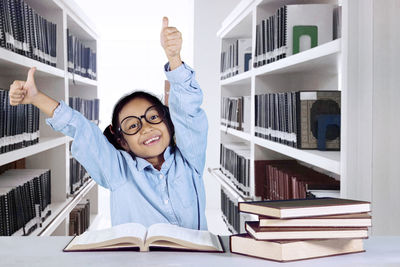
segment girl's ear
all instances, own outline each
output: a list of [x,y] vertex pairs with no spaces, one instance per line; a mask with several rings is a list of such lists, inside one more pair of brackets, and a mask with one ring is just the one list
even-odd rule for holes
[[118,140],[118,142],[121,146],[126,152],[130,152],[129,146],[128,145],[126,141],[122,138],[118,138],[117,142]]

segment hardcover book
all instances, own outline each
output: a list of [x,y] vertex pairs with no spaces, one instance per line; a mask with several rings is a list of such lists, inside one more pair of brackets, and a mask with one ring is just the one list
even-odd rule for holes
[[260,227],[258,221],[248,221],[245,225],[246,231],[254,238],[258,240],[278,240],[317,239],[351,238],[368,238],[368,231],[367,227],[299,227]]
[[371,208],[370,202],[346,199],[334,198],[317,198],[313,199],[303,199],[287,200],[265,201],[239,202],[239,211],[278,218],[290,218],[316,216],[329,215],[354,213],[369,212]]
[[355,214],[333,215],[326,216],[306,217],[302,218],[284,219],[279,219],[270,217],[262,216],[259,217],[259,226],[262,227],[368,227],[372,225],[371,219],[371,215],[367,213],[357,213]]
[[247,234],[242,234],[238,235],[234,235],[230,236],[230,249],[232,253],[256,257],[271,260],[283,262],[330,256],[337,255],[360,252],[364,252],[362,239],[336,239],[314,240],[277,241],[268,241],[256,240],[252,238]]
[[105,229],[93,231],[88,231],[79,236],[75,236],[68,245],[64,248],[63,252],[78,251],[117,250],[136,250],[141,251],[160,250],[174,250],[193,251],[216,252],[225,252],[219,237],[207,231],[184,228],[174,225],[162,223],[151,225],[148,229],[139,223],[127,223]]

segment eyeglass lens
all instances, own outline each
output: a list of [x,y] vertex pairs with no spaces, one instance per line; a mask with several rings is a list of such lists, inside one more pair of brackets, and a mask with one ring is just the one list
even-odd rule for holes
[[[121,122],[121,130],[126,134],[130,135],[135,134],[141,129],[142,125],[141,118],[136,117],[134,116],[130,116],[126,118]],[[147,122],[151,124],[157,124],[162,122],[163,120],[164,115],[160,108],[153,106],[148,109],[142,117],[144,117]]]

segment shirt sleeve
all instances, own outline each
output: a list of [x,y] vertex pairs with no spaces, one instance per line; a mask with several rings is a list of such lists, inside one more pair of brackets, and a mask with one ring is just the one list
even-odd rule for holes
[[165,64],[165,72],[171,86],[169,97],[169,108],[172,120],[175,130],[176,143],[183,156],[194,168],[202,176],[205,163],[205,155],[207,144],[208,121],[205,112],[201,107],[203,95],[199,85],[195,79],[195,71],[184,63],[173,71],[169,71],[169,64]]
[[87,119],[79,112],[66,105],[64,101],[60,101],[60,105],[55,110],[52,118],[46,119],[46,123],[55,130],[73,138],[71,149],[71,153],[76,160],[81,164],[95,181],[102,186],[111,190],[115,189],[120,185],[124,183],[126,179],[122,168],[125,163],[125,160],[121,152],[112,145],[103,134],[97,125]]

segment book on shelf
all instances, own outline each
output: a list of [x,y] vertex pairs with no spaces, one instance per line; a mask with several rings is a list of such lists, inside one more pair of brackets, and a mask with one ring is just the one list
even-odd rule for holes
[[221,125],[241,131],[246,132],[250,132],[250,112],[245,112],[250,109],[250,100],[251,102],[250,96],[240,96],[238,97],[222,97],[221,102]]
[[250,69],[251,65],[252,42],[251,38],[242,38],[238,39],[226,39],[222,41],[221,54],[220,70],[221,76],[221,80],[232,77],[239,74],[247,71]]
[[271,201],[261,201],[239,202],[239,211],[260,215],[284,219],[289,218],[317,216],[354,213],[371,212],[371,206],[370,202],[357,200],[334,198],[316,198],[314,199],[277,200]]
[[308,239],[322,239],[345,238],[368,238],[368,227],[313,227],[309,226],[301,227],[260,227],[258,221],[247,221],[245,225],[246,230],[254,239],[261,240],[285,240]]
[[70,29],[67,29],[67,46],[68,68],[68,72],[82,76],[93,80],[97,80],[97,67],[96,52],[88,46],[84,44],[82,40],[79,39],[71,33]]
[[341,91],[316,90],[305,91],[278,93],[272,93],[255,95],[255,136],[301,149],[340,150],[340,125],[341,103]]
[[353,253],[360,252],[364,252],[363,241],[362,239],[335,239],[313,240],[302,240],[280,241],[254,240],[249,234],[231,235],[230,238],[230,250],[233,253],[281,262],[292,261],[331,256]]
[[279,219],[271,217],[263,216],[259,216],[259,226],[262,227],[326,227],[370,227],[372,224],[371,215],[368,213],[355,213],[353,214],[349,214],[333,215],[323,216],[307,217],[287,219]]
[[81,188],[90,177],[84,168],[76,159],[71,156],[70,159],[70,194],[72,195],[80,188]]
[[56,52],[57,42],[57,25],[51,22],[37,13],[24,0],[0,0],[0,46],[17,53],[55,67],[57,62],[57,56]]
[[0,175],[0,218],[2,226],[0,234],[8,236],[15,235],[28,235],[39,226],[51,213],[49,205],[51,202],[51,175],[50,170],[44,169],[10,169]]
[[240,234],[241,230],[241,221],[240,214],[238,210],[238,202],[237,198],[234,197],[225,190],[224,187],[221,187],[221,211],[227,224],[229,224],[233,230]]
[[303,4],[299,5],[286,5],[279,8],[272,14],[262,19],[260,23],[256,25],[256,37],[255,58],[253,62],[253,67],[259,67],[276,61],[317,46],[330,41],[333,39],[333,20],[334,10],[336,6],[331,4]]
[[0,154],[8,152],[35,144],[39,142],[39,115],[40,113],[38,108],[30,104],[26,105],[11,106],[9,103],[9,94],[8,90],[0,89]]
[[232,181],[236,188],[246,196],[250,196],[250,150],[249,146],[242,142],[230,142],[232,143],[220,144],[220,170],[226,177]]
[[79,251],[114,250],[136,250],[140,251],[163,250],[201,251],[210,252],[225,252],[219,237],[205,230],[195,230],[181,227],[174,225],[162,223],[155,224],[147,228],[138,223],[126,223],[102,230],[88,231],[79,236],[75,236],[68,245],[64,248],[63,252]]
[[83,234],[89,227],[90,225],[90,203],[89,199],[87,199],[82,201],[78,204],[75,207],[70,213],[69,218],[69,234],[70,236]]
[[95,98],[96,99],[84,99],[80,97],[69,97],[69,106],[74,109],[78,111],[82,114],[89,120],[95,121],[99,121],[99,99]]

